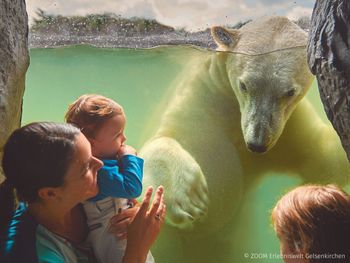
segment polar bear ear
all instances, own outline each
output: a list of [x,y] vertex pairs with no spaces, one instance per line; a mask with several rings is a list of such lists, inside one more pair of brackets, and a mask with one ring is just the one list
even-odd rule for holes
[[231,50],[235,47],[239,40],[239,31],[237,30],[228,30],[224,28],[219,26],[216,26],[211,28],[211,33],[214,40],[221,50]]

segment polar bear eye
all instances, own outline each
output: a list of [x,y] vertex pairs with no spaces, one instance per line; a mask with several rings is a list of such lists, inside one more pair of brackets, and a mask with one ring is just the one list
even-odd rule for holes
[[287,97],[293,97],[294,96],[296,91],[294,90],[296,89],[292,89],[288,91],[285,93],[286,98]]
[[245,84],[241,81],[239,81],[239,84],[240,88],[243,92],[247,92],[247,88]]

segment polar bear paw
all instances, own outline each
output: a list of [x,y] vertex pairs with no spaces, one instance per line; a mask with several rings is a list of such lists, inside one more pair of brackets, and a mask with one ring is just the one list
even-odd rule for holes
[[145,158],[144,177],[145,185],[154,185],[152,186],[164,185],[165,200],[167,207],[167,217],[166,221],[171,225],[183,229],[192,229],[195,223],[204,219],[208,211],[209,202],[207,182],[198,163],[195,160],[176,140],[166,137],[161,137],[151,141],[141,150],[140,155]]
[[168,218],[167,222],[171,225],[183,229],[191,229],[197,221],[202,219],[207,215],[209,203],[207,184],[203,174],[197,163],[188,163],[188,167],[182,167],[182,171],[179,171],[178,176],[182,179],[174,183],[173,190],[166,196],[166,200],[168,209]]

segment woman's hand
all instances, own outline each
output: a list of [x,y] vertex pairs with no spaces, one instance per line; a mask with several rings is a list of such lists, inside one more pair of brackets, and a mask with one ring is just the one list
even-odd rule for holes
[[161,227],[164,222],[166,211],[166,207],[164,203],[163,192],[163,188],[161,185],[157,190],[153,201],[150,210],[149,208],[151,196],[153,191],[152,187],[149,187],[146,192],[143,200],[137,213],[132,222],[128,227],[127,234],[127,245],[124,257],[123,262],[127,263],[136,262],[145,262],[148,252],[150,248],[156,239],[160,231]]

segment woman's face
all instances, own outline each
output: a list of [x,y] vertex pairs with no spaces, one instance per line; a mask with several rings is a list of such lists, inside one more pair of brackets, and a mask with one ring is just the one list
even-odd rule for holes
[[68,168],[68,170],[64,178],[64,183],[61,188],[61,199],[69,205],[75,205],[97,195],[99,189],[97,183],[97,171],[102,167],[103,163],[98,159],[92,156],[90,143],[82,133],[76,136],[75,145],[75,151],[71,163]]

